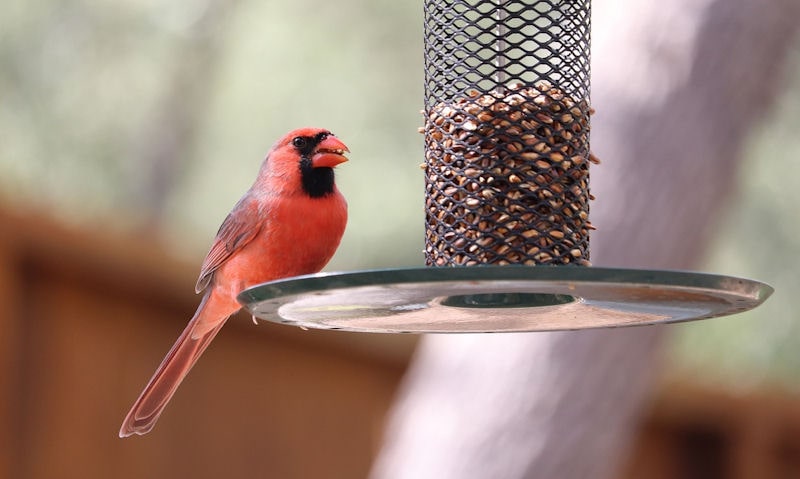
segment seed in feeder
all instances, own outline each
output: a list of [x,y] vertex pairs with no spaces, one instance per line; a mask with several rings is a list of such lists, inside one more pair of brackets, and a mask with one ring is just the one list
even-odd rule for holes
[[480,246],[483,247],[487,246],[493,242],[493,239],[489,237],[484,237],[479,239],[475,242]]
[[473,131],[477,129],[478,125],[472,120],[466,120],[461,126],[462,128],[467,131]]
[[537,142],[533,147],[535,152],[542,154],[549,154],[552,150],[552,149],[547,143],[543,142]]
[[[483,93],[472,90],[464,97],[435,105],[427,112],[426,131],[426,180],[428,195],[426,206],[430,218],[439,219],[427,222],[429,264],[443,264],[502,263],[588,263],[582,256],[588,251],[588,200],[588,163],[597,161],[586,149],[588,138],[588,103],[574,100],[547,82],[539,82],[535,85],[511,84],[506,89]],[[455,251],[454,241],[468,244],[469,258]],[[456,237],[442,239],[440,223],[446,223]],[[570,252],[565,256],[555,245],[556,240]],[[445,188],[445,179],[455,190]],[[577,250],[581,257],[573,256]]]

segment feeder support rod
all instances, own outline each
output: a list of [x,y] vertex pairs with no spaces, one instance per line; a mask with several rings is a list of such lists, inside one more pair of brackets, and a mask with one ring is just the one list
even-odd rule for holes
[[497,7],[494,17],[497,21],[495,32],[496,37],[495,48],[497,54],[495,58],[494,63],[497,69],[494,78],[497,84],[497,89],[502,93],[505,89],[506,76],[505,72],[506,62],[506,58],[502,55],[506,48],[506,40],[505,42],[506,29],[505,22],[507,18],[508,14],[504,7],[505,0],[494,0]]

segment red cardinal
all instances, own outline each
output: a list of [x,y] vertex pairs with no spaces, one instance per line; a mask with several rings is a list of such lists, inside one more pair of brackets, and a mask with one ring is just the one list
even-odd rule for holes
[[230,316],[241,308],[235,297],[246,287],[276,279],[317,272],[322,269],[335,252],[345,228],[347,217],[347,204],[334,182],[334,167],[348,159],[343,154],[349,151],[343,143],[326,129],[304,128],[290,132],[274,145],[264,161],[254,184],[239,201],[222,224],[203,264],[196,286],[196,293],[205,293],[195,314],[163,361],[126,417],[119,432],[120,437],[149,432],[185,376]]

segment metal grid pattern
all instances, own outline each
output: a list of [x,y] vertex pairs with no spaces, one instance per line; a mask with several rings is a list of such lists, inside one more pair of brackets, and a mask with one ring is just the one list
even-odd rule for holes
[[589,151],[589,38],[590,0],[548,0],[530,1],[486,0],[425,0],[425,104],[426,238],[425,261],[432,266],[492,264],[589,264],[589,162],[596,161]]

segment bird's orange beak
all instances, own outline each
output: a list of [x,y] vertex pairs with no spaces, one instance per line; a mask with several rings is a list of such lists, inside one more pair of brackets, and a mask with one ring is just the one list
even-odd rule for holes
[[330,135],[318,144],[312,159],[312,167],[334,167],[348,160],[343,154],[350,151],[346,145],[337,138]]

